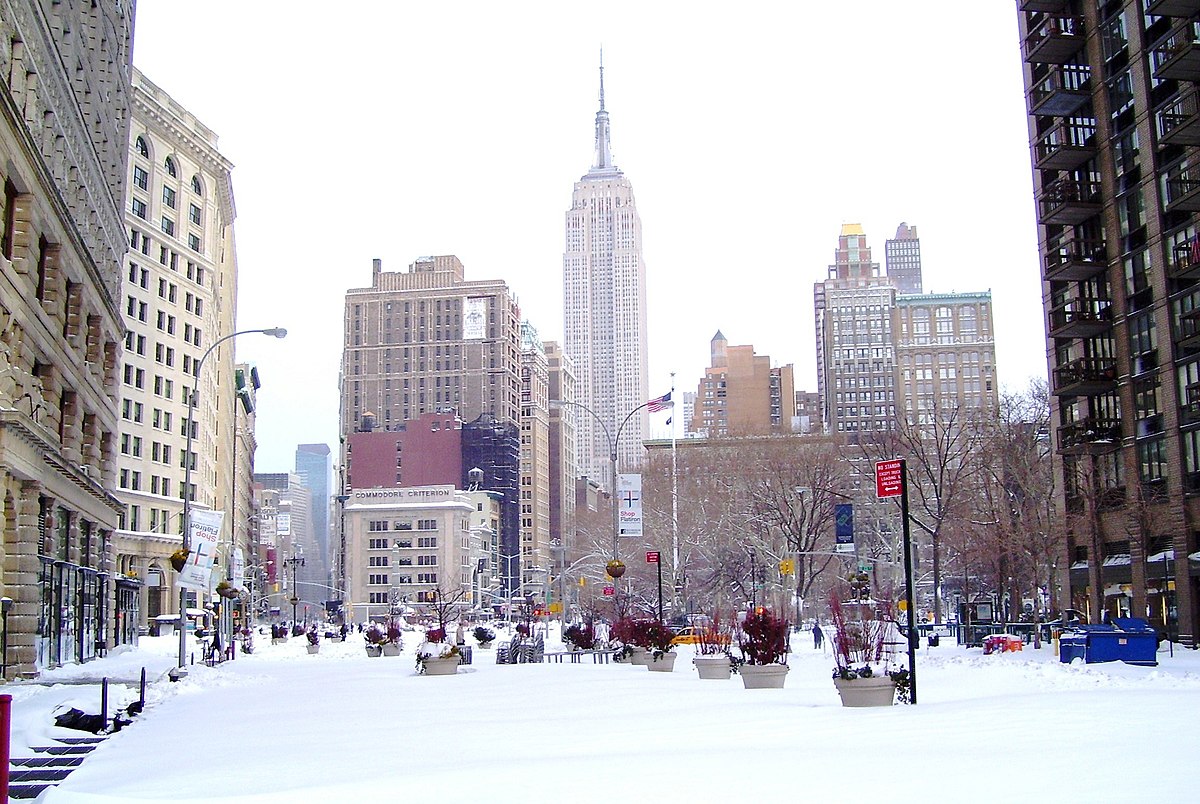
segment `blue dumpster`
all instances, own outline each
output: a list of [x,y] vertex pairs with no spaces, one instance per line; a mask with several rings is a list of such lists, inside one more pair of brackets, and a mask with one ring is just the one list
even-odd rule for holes
[[1060,661],[1068,663],[1077,658],[1083,658],[1086,663],[1097,663],[1113,661],[1122,661],[1129,664],[1148,666],[1156,666],[1157,634],[1144,620],[1133,618],[1114,618],[1111,625],[1083,625],[1063,634],[1060,640]]

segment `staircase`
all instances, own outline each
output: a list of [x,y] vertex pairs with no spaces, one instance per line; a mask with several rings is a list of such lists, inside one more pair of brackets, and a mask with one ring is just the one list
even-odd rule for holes
[[56,785],[68,776],[105,737],[93,737],[63,738],[55,739],[56,745],[32,748],[34,756],[10,759],[9,780],[9,801],[34,799],[46,789]]

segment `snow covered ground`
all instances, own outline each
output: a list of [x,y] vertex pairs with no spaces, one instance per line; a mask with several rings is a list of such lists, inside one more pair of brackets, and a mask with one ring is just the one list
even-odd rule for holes
[[832,660],[804,634],[795,635],[785,690],[744,690],[740,680],[700,681],[691,665],[691,648],[682,647],[673,674],[653,673],[637,666],[579,664],[495,665],[493,651],[474,650],[474,663],[452,677],[417,676],[412,652],[421,635],[409,632],[401,657],[367,658],[358,634],[341,643],[323,642],[318,655],[307,655],[302,637],[274,647],[259,637],[255,652],[210,669],[199,664],[179,683],[165,680],[178,645],[174,638],[144,638],[139,649],[44,675],[54,685],[13,683],[1,690],[13,696],[13,756],[52,737],[80,734],[52,726],[52,709],[63,704],[98,713],[100,677],[110,677],[110,713],[134,699],[142,666],[150,678],[146,709],[131,725],[109,738],[59,787],[47,791],[40,800],[60,804],[123,802],[286,802],[293,804],[363,801],[594,801],[655,796],[658,801],[1090,801],[1176,801],[1195,796],[1181,771],[1195,761],[1195,717],[1200,708],[1200,652],[1177,648],[1172,657],[1160,650],[1158,667],[1058,662],[1050,648],[985,656],[944,639],[938,648],[921,647],[918,659],[919,705],[876,709],[843,709],[830,679]]

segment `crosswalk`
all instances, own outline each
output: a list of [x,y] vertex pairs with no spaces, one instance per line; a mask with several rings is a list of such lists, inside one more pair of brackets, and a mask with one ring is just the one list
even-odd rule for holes
[[63,738],[55,740],[56,744],[31,748],[33,756],[9,758],[9,801],[34,799],[46,789],[55,786],[69,775],[106,736]]

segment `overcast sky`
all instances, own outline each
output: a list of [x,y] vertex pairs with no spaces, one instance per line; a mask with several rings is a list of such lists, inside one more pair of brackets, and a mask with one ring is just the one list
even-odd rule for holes
[[1018,389],[1047,369],[1016,13],[1012,2],[942,3],[884,0],[833,3],[569,2],[346,3],[138,0],[133,62],[220,136],[220,151],[233,162],[239,273],[239,328],[287,327],[288,339],[238,338],[238,359],[257,363],[261,374],[257,471],[287,471],[298,443],[337,443],[338,375],[345,289],[370,285],[372,257],[398,272],[422,255],[457,254],[471,279],[505,279],[543,338],[561,340],[563,224],[573,185],[592,163],[601,46],[614,160],[631,180],[642,219],[649,302],[650,393],[693,389],[708,362],[710,338],[719,328],[732,344],[752,344],[776,364],[795,364],[797,389],[816,390],[812,285],[825,277],[842,223],[862,223],[877,260],[902,220],[920,229],[926,292],[993,291],[999,374],[1003,387]]

